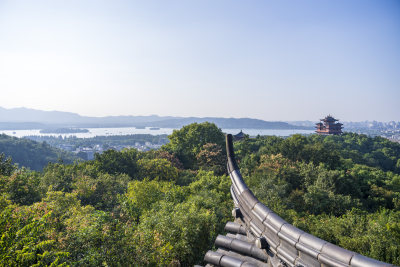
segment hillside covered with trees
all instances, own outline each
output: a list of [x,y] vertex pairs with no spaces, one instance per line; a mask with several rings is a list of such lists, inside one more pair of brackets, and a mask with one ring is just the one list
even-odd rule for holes
[[70,164],[79,159],[78,157],[71,153],[52,147],[45,142],[41,142],[41,143],[26,139],[22,138],[12,137],[4,134],[0,134],[0,153],[3,153],[5,157],[11,157],[13,162],[18,164],[22,167],[26,167],[37,171],[41,170],[50,162],[63,162],[67,164]]
[[[233,205],[229,190],[231,183],[225,169],[225,147],[224,134],[213,123],[196,123],[184,127],[169,136],[170,142],[159,150],[143,152],[132,149],[120,151],[108,150],[91,161],[77,162],[73,164],[51,163],[40,172],[17,168],[4,157],[0,157],[0,265],[10,266],[43,265],[99,266],[104,265],[137,266],[190,266],[201,263],[206,251],[212,248],[215,237],[222,232],[226,222],[232,220],[231,213]],[[281,216],[298,227],[328,241],[382,261],[400,265],[400,145],[383,139],[354,134],[345,134],[341,136],[305,136],[295,135],[288,138],[268,137],[246,138],[234,144],[241,170],[246,182],[260,200]]]

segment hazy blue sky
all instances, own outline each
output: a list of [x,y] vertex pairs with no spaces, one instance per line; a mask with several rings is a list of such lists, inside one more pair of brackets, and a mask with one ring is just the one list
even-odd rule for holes
[[69,111],[92,116],[119,115],[150,115],[248,117],[270,120],[316,120],[330,113],[344,121],[377,120],[400,120],[400,1],[337,0],[333,1],[246,1],[224,0],[172,1],[167,0],[153,1],[83,1],[37,1],[0,0],[0,106],[8,108],[24,106],[37,109]]

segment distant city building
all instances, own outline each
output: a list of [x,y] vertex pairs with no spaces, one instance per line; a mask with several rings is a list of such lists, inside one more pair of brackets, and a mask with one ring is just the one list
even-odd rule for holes
[[322,119],[320,120],[322,121],[316,124],[316,129],[317,127],[316,133],[323,135],[330,135],[328,134],[337,135],[342,134],[342,126],[343,124],[337,122],[338,120],[334,118],[330,115],[329,115]]
[[245,135],[242,131],[242,129],[238,134],[234,135],[233,134],[233,138],[236,142],[236,140],[240,140],[244,138],[245,136]]

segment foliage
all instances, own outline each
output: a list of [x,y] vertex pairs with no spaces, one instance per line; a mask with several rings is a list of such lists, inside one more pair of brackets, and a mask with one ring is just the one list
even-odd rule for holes
[[96,154],[94,163],[96,167],[99,171],[104,172],[111,174],[125,173],[134,179],[138,172],[137,163],[136,163],[139,154],[137,150],[133,149],[127,149],[120,152],[113,150],[108,150],[101,154]]
[[[0,134],[0,151],[6,155],[7,157],[11,157],[13,161],[21,166],[29,168],[33,170],[41,170],[50,162],[57,162],[61,161],[65,163],[71,163],[75,160],[79,159],[72,154],[59,149],[54,148],[44,142],[40,143],[34,141],[8,136],[4,134]],[[3,164],[4,163],[0,163],[0,172],[2,172]],[[0,156],[0,161],[3,162],[3,158]]]
[[[180,187],[167,182],[159,183],[143,181],[130,185],[127,196],[131,206],[142,212],[138,224],[138,230],[135,235],[136,261],[139,265],[171,265],[178,264],[186,266],[201,262],[204,254],[199,252],[211,247],[216,235],[221,232],[229,213],[229,181],[226,176],[222,179],[209,172],[199,172],[197,181],[192,183],[189,187],[190,191],[184,190]],[[154,192],[150,196],[148,192]],[[201,188],[202,183],[206,186]]]
[[136,258],[139,265],[146,265],[150,264],[165,265],[176,263],[187,266],[194,262],[200,262],[204,256],[197,252],[204,251],[210,247],[217,233],[215,228],[218,224],[218,217],[211,211],[201,207],[196,201],[191,199],[187,201],[176,205],[169,202],[162,202],[157,209],[146,212],[141,218],[136,237],[136,254],[141,256]]
[[138,177],[143,178],[147,178],[151,180],[164,181],[176,181],[178,176],[178,169],[173,166],[171,162],[166,159],[162,158],[155,159],[141,159],[137,162],[139,170]]
[[68,256],[67,252],[57,249],[55,240],[50,237],[54,232],[54,226],[51,219],[51,211],[44,205],[39,203],[29,207],[20,207],[10,204],[3,209],[0,214],[0,233],[2,234],[0,238],[0,266],[66,266],[65,260]]
[[400,263],[400,251],[397,245],[400,241],[398,220],[400,203],[400,176],[394,166],[400,155],[399,145],[379,138],[369,138],[363,135],[345,134],[341,136],[324,136],[312,135],[307,137],[296,135],[285,139],[274,137],[258,137],[254,139],[245,139],[235,144],[240,167],[247,183],[259,200],[290,222],[302,229],[335,244],[373,258],[396,264]]
[[29,205],[41,200],[41,193],[39,189],[40,178],[38,173],[33,172],[29,172],[25,169],[21,169],[8,176],[0,175],[0,193],[7,194],[9,199],[15,203],[22,205]]
[[92,164],[83,163],[77,164],[67,165],[59,163],[49,163],[44,170],[44,172],[40,182],[40,186],[43,192],[47,191],[50,186],[52,191],[58,191],[71,192],[74,180],[78,180],[78,177],[85,176],[90,176],[94,178],[99,174],[98,169]]
[[11,157],[5,158],[5,157],[4,153],[0,153],[0,175],[11,175],[12,173],[16,168],[12,163],[12,161]]
[[66,259],[68,264],[78,266],[87,265],[91,266],[112,265],[118,263],[121,265],[130,265],[134,262],[130,259],[132,250],[125,242],[122,225],[118,225],[118,220],[113,218],[112,214],[97,210],[93,207],[89,205],[83,207],[76,193],[65,193],[58,191],[49,191],[43,202],[47,207],[53,210],[51,215],[56,224],[56,232],[53,237],[57,240],[58,248],[70,252]]
[[204,145],[208,143],[214,143],[224,149],[224,135],[221,130],[215,124],[207,122],[202,123],[195,123],[185,126],[179,130],[174,130],[172,134],[168,137],[170,142],[164,146],[165,150],[175,153],[179,159],[183,164],[185,168],[197,168],[196,156],[201,150]]
[[174,204],[181,202],[186,198],[186,193],[184,189],[178,186],[171,182],[161,181],[161,182],[153,180],[154,181],[143,180],[145,181],[133,181],[129,183],[128,190],[122,201],[123,209],[124,212],[137,222],[142,213],[151,209],[154,204],[160,202],[158,201],[164,200]]
[[[225,174],[225,150],[223,133],[213,123],[191,124],[169,136],[170,142],[160,150],[143,152],[131,148],[120,152],[112,150],[96,156],[94,160],[69,164],[52,162],[40,172],[18,168],[4,155],[0,154],[0,266],[54,266],[59,265],[82,266],[188,266],[201,263],[205,252],[213,247],[213,242],[231,216],[232,200],[230,193],[231,181]],[[373,258],[400,265],[400,196],[399,145],[382,139],[347,133],[341,136],[295,135],[289,138],[269,137],[246,138],[235,143],[235,152],[245,181],[259,199],[282,217],[296,226],[330,242]],[[42,148],[33,146],[31,150],[43,153]]]
[[85,205],[91,205],[100,210],[110,211],[118,205],[118,195],[126,193],[127,186],[130,179],[127,175],[123,174],[117,174],[111,175],[107,173],[101,173],[95,178],[86,175],[80,176],[74,181],[73,186],[73,191],[81,201]]
[[203,146],[200,151],[196,156],[198,166],[202,169],[207,170],[211,170],[215,173],[219,175],[226,173],[226,157],[223,153],[223,152],[222,148],[218,145],[214,143],[208,143],[204,145]]
[[182,164],[176,156],[176,155],[167,151],[163,150],[151,150],[153,151],[148,151],[148,153],[146,153],[152,157],[150,158],[155,158],[164,159],[168,160],[172,165],[173,166],[178,169],[183,169],[183,165]]
[[378,259],[385,262],[391,262],[398,265],[400,258],[400,247],[397,245],[400,237],[400,212],[383,209],[374,213],[370,213],[357,209],[351,209],[341,216],[337,217],[325,214],[317,216],[309,216],[304,219],[299,219],[295,220],[295,225],[304,229],[312,234],[320,237],[333,243],[372,258]]

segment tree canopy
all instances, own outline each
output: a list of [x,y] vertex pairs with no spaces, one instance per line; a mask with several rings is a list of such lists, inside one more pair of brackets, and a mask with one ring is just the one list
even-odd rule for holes
[[196,155],[202,150],[203,146],[209,143],[212,143],[217,145],[219,149],[222,149],[223,153],[225,152],[225,140],[223,132],[215,124],[207,122],[202,123],[195,123],[185,126],[179,130],[174,130],[172,134],[168,137],[170,142],[164,146],[165,150],[175,153],[179,159],[183,164],[185,168],[194,168],[198,167],[196,159]]
[[[12,158],[13,162],[30,169],[35,170],[41,170],[50,162],[63,162],[67,164],[70,164],[79,159],[78,157],[71,153],[52,147],[45,142],[40,143],[26,139],[8,136],[4,134],[0,134],[0,153],[2,153],[8,157]],[[3,160],[0,155],[0,162]],[[0,166],[0,172],[1,170],[1,164]]]
[[[203,264],[202,259],[207,250],[212,249],[216,236],[222,232],[226,222],[232,220],[231,211],[233,204],[230,192],[231,181],[225,172],[225,156],[224,135],[214,124],[204,123],[186,126],[170,135],[170,143],[156,151],[141,152],[134,149],[128,149],[120,152],[111,150],[96,156],[94,160],[69,164],[58,162],[49,163],[41,172],[15,166],[10,159],[0,153],[0,260],[0,265],[11,266],[35,265],[40,266],[111,266],[191,266],[195,264]],[[398,167],[400,156],[400,145],[382,139],[353,134],[345,134],[341,136],[305,136],[295,135],[289,138],[269,137],[246,138],[234,143],[237,159],[246,183],[261,201],[289,222],[303,230],[338,245],[376,259],[400,265],[400,171]]]

